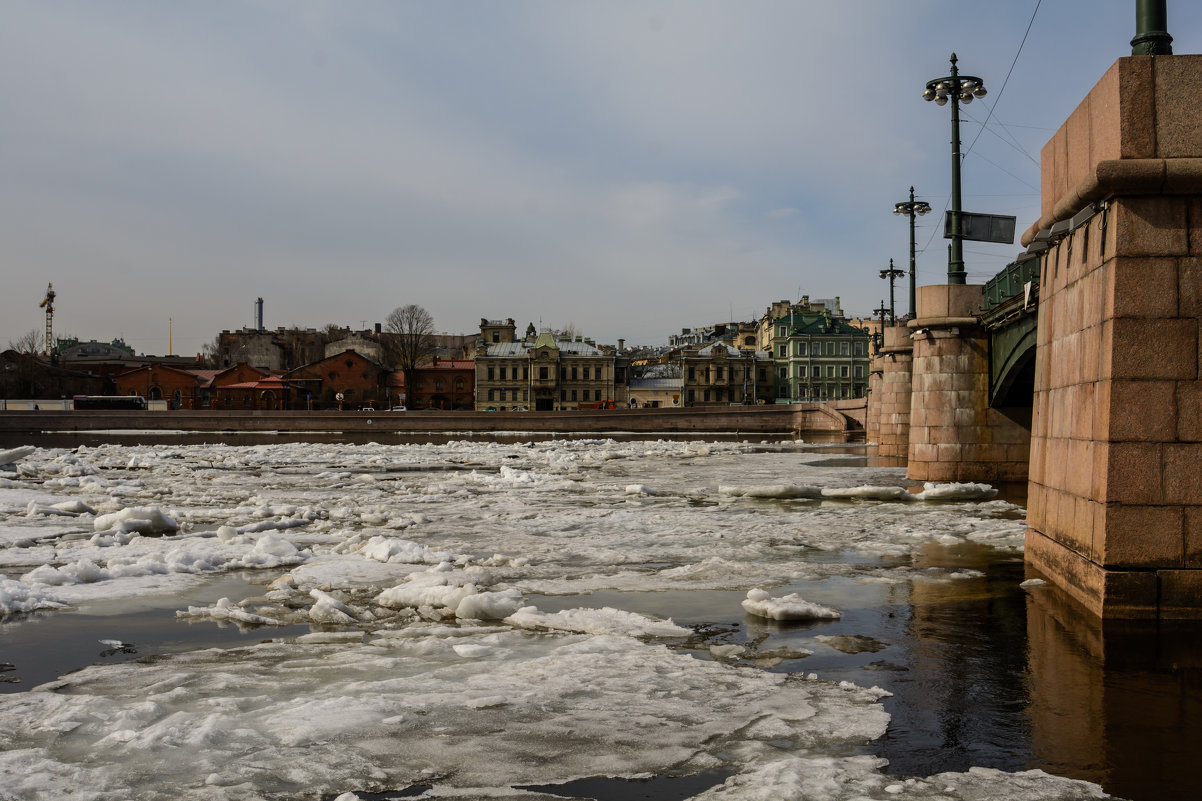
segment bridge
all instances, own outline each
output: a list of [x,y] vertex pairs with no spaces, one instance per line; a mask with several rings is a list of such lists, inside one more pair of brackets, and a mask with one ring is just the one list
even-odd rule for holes
[[1033,574],[1045,577],[1100,619],[1202,619],[1202,281],[1202,128],[1196,124],[1196,110],[1202,103],[1202,55],[1133,55],[1116,61],[1041,152],[1042,216],[1021,237],[1028,253],[983,285],[946,284],[918,288],[915,320],[887,330],[871,379],[867,433],[884,455],[904,456],[911,480],[1028,482],[1026,560]]

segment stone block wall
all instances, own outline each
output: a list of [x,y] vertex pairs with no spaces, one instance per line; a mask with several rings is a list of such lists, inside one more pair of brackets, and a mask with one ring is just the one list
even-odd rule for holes
[[882,350],[878,357],[882,369],[877,407],[879,411],[878,455],[883,456],[907,458],[909,450],[913,348],[909,330],[903,326],[884,327],[884,340]]
[[883,374],[882,369],[879,365],[879,356],[874,358],[869,377],[867,401],[868,401],[867,416],[865,427],[867,443],[879,443],[880,430]]
[[1101,617],[1202,617],[1202,312],[1202,128],[1195,117],[1202,100],[1202,56],[1120,58],[1042,152],[1044,225],[1095,202],[1104,209],[1049,250],[1042,268],[1029,490],[1027,560]]
[[982,285],[937,285],[918,288],[918,317],[908,325],[913,336],[913,377],[907,476],[916,481],[982,481],[991,483],[1025,480],[1030,436],[1021,426],[989,407],[989,358],[987,333],[976,318],[984,295]]

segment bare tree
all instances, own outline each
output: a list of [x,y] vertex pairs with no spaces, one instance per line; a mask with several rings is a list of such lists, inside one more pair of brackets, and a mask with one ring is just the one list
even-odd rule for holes
[[43,335],[38,329],[34,328],[23,334],[15,340],[9,341],[9,349],[26,355],[42,353],[43,348]]
[[385,318],[385,352],[392,366],[399,367],[404,374],[407,397],[412,402],[415,373],[415,367],[431,360],[435,353],[435,330],[433,316],[420,305],[409,304],[395,309]]

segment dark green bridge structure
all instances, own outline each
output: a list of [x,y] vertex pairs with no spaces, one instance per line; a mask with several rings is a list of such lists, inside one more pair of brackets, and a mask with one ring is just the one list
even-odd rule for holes
[[985,284],[981,319],[989,338],[989,405],[1026,428],[1030,429],[1034,389],[1040,271],[1041,258],[1034,254],[1007,266]]

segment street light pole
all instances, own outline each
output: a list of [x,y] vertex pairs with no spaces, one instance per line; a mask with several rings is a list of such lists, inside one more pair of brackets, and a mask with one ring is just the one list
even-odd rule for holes
[[959,118],[959,102],[970,103],[974,97],[983,97],[986,93],[982,80],[974,76],[960,76],[956,67],[957,57],[953,52],[950,57],[951,72],[949,76],[928,81],[923,96],[925,100],[934,101],[939,105],[945,105],[950,98],[952,105],[952,194],[949,221],[951,245],[949,251],[948,284],[966,284],[963,254],[961,218],[961,164]]
[[889,314],[890,320],[890,325],[896,325],[894,282],[896,278],[904,276],[905,272],[894,267],[893,259],[890,259],[890,264],[889,269],[880,271],[880,278],[889,280],[890,294]]
[[911,185],[909,200],[895,204],[894,214],[904,215],[909,218],[910,247],[909,254],[909,309],[910,319],[916,318],[916,252],[915,229],[915,217],[927,214],[932,210],[928,202],[915,200],[915,190]]

